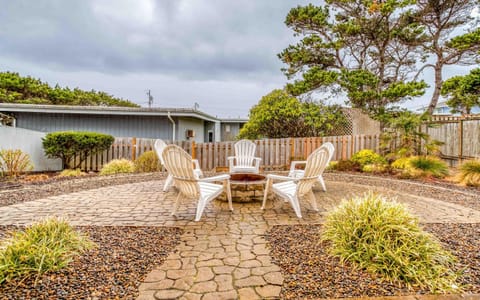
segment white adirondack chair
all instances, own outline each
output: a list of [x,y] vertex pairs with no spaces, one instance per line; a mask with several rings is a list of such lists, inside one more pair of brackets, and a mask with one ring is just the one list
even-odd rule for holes
[[[163,140],[159,139],[157,139],[154,144],[154,148],[159,159],[162,165],[166,168],[165,165],[162,155],[162,153],[164,149],[167,145]],[[194,159],[192,159],[192,161],[195,166],[194,173],[197,179],[203,177],[203,173],[199,165],[199,164],[198,160]],[[172,176],[169,172],[162,191],[166,192],[172,184],[173,182],[173,178]]]
[[[199,221],[207,204],[221,194],[224,190],[226,191],[230,210],[233,210],[230,187],[230,176],[227,174],[204,178],[199,179],[195,174],[191,156],[181,148],[175,145],[167,145],[161,154],[167,170],[175,180],[175,184],[179,191],[178,195],[173,208],[172,215],[175,215],[179,204],[180,198],[183,197],[197,200],[197,205],[195,221]],[[210,182],[218,182],[223,180],[223,185],[212,183]]]
[[240,140],[234,144],[235,156],[228,157],[229,165],[229,173],[259,173],[259,168],[261,159],[259,157],[255,157],[256,144],[248,140]]
[[[296,169],[296,166],[302,164],[306,164],[307,161],[292,161],[291,163],[290,170],[288,176],[294,178],[299,178],[303,176],[304,176],[304,170],[302,170]],[[327,142],[321,145],[321,147],[326,147],[329,153],[330,154],[326,163],[327,167],[332,158],[334,153],[334,146],[331,142]],[[318,181],[325,192],[327,191],[326,188],[325,183],[322,176],[323,174],[323,170],[322,172],[318,177]]]
[[[310,201],[312,208],[318,212],[318,208],[315,197],[312,190],[313,185],[318,181],[318,177],[322,174],[331,156],[329,147],[322,145],[308,156],[305,169],[302,176],[296,178],[271,174],[267,174],[267,180],[262,207],[263,210],[265,207],[267,197],[270,190],[291,204],[298,218],[302,218],[300,206],[300,199],[306,198]],[[283,181],[278,183],[272,183],[275,180]]]

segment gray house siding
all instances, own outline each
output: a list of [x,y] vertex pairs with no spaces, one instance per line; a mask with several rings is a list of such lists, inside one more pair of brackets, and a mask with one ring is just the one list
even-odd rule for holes
[[[178,120],[177,133],[178,140],[183,140],[199,142],[199,143],[204,142],[204,121],[202,120],[197,119],[193,118],[179,118]],[[194,134],[194,137],[187,137],[187,130],[193,130]]]
[[233,123],[222,123],[221,126],[221,140],[224,141],[231,141],[235,140],[235,139],[239,133],[240,129],[243,127],[244,123],[237,123],[231,122]]
[[173,139],[173,126],[167,117],[159,116],[142,116],[108,115],[82,115],[60,114],[36,113],[16,112],[17,123],[16,126],[22,128],[44,132],[66,131],[68,130],[101,132],[118,137],[158,138],[169,140]]

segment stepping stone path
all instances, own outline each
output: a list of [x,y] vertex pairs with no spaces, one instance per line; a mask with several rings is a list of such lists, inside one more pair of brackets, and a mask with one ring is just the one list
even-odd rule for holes
[[480,222],[480,211],[459,205],[388,189],[341,182],[327,182],[328,192],[315,191],[322,212],[318,213],[309,209],[308,204],[302,207],[304,218],[298,220],[288,203],[275,199],[270,199],[265,211],[260,210],[261,202],[234,203],[234,212],[230,212],[225,202],[215,201],[208,205],[200,222],[193,222],[195,207],[191,200],[180,204],[177,217],[169,216],[176,194],[173,190],[167,193],[162,192],[163,181],[151,181],[102,188],[47,198],[8,206],[0,207],[0,225],[11,225],[28,224],[40,218],[53,215],[67,218],[72,225],[153,226],[173,226],[182,228],[184,232],[175,252],[170,254],[162,265],[155,267],[145,278],[139,289],[139,299],[276,299],[280,295],[283,279],[280,268],[272,262],[264,235],[273,225],[309,224],[322,222],[326,212],[334,207],[344,198],[373,191],[392,197],[405,204],[418,216],[422,222],[475,223]]

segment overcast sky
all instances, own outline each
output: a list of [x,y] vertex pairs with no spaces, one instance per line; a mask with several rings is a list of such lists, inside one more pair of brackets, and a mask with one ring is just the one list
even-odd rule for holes
[[29,75],[55,85],[101,90],[118,97],[130,100],[143,106],[147,106],[147,90],[151,90],[155,107],[174,107],[193,108],[195,101],[203,112],[222,117],[246,117],[250,108],[257,103],[261,97],[276,88],[282,88],[287,80],[280,70],[283,65],[276,55],[294,41],[293,33],[284,24],[285,17],[290,9],[300,4],[304,5],[310,2],[301,0],[280,1],[276,0],[102,0],[0,0],[0,70],[18,72],[24,76]]

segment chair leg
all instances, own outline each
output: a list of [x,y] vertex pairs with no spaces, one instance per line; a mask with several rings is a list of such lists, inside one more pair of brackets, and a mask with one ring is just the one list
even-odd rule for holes
[[315,195],[314,195],[313,191],[311,191],[308,193],[308,197],[310,201],[311,205],[313,209],[313,210],[318,211],[319,211]]
[[270,180],[272,179],[267,179],[266,186],[265,184],[264,196],[261,208],[263,211],[265,208],[266,202],[269,190],[271,186],[272,181]]
[[327,190],[325,184],[325,183],[322,176],[321,175],[318,177],[318,181],[321,185],[323,190],[324,191],[326,192]]
[[224,187],[226,191],[227,195],[227,196],[229,207],[230,210],[233,211],[232,200],[231,192],[230,181],[228,180],[227,179],[224,183]]
[[171,215],[174,216],[176,215],[176,212],[178,208],[181,195],[181,193],[179,192],[175,201],[173,209]]
[[167,178],[164,185],[163,190],[165,192],[167,192],[170,186],[172,185],[173,181],[173,176],[169,174],[167,177]]
[[200,198],[198,201],[196,213],[195,222],[196,222],[200,220],[204,210],[207,203],[207,200]]
[[299,200],[297,196],[295,196],[289,199],[290,204],[291,202],[292,207],[294,210],[298,218],[302,218],[302,216],[300,206]]

